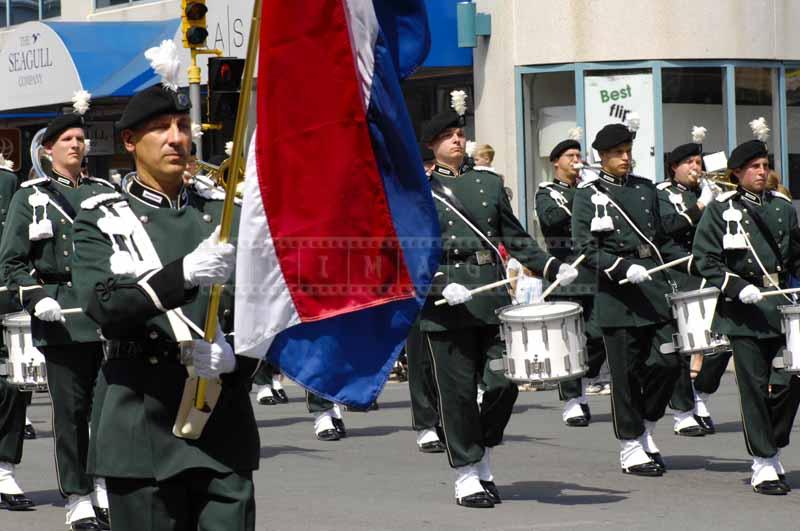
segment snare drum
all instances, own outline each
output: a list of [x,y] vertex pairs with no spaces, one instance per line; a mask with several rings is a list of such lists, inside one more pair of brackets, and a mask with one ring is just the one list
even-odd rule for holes
[[674,317],[677,323],[678,333],[673,335],[673,343],[676,349],[685,355],[696,354],[709,354],[730,350],[730,343],[726,336],[712,332],[711,328],[720,291],[716,287],[712,287],[692,291],[667,294],[667,300],[671,304]]
[[45,359],[41,352],[33,346],[31,332],[30,315],[26,312],[18,312],[4,315],[2,320],[4,341],[9,355],[6,365],[7,378],[8,382],[25,391],[44,391],[48,390]]
[[778,307],[782,315],[782,328],[785,334],[786,344],[783,354],[783,368],[785,372],[800,375],[800,306],[796,305],[785,305]]
[[500,321],[501,335],[507,345],[504,360],[505,375],[514,382],[555,382],[571,380],[583,376],[588,369],[585,348],[586,339],[581,305],[573,302],[560,301],[535,304],[508,306],[497,310]]

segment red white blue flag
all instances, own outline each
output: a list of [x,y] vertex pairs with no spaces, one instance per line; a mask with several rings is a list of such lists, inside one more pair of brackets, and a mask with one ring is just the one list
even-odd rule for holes
[[248,158],[238,245],[235,320],[236,353],[259,358],[267,355],[288,377],[325,398],[358,407],[370,405],[382,388],[429,289],[441,252],[437,217],[399,82],[416,69],[427,55],[430,39],[423,0],[265,0],[260,40],[257,103],[257,128]]

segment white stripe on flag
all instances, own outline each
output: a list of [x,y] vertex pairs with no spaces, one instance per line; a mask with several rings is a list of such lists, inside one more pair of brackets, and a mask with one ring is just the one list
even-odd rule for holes
[[255,154],[256,135],[254,131],[250,146],[245,172],[244,192],[237,248],[235,303],[235,350],[237,354],[255,358],[263,358],[276,335],[287,328],[301,323],[286,282],[281,270],[261,197]]
[[352,49],[359,79],[359,83],[363,98],[365,111],[369,108],[374,74],[374,49],[379,30],[378,22],[372,0],[343,0],[349,30]]

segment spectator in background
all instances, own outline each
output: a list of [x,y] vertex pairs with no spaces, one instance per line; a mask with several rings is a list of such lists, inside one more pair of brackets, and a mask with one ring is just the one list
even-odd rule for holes
[[791,200],[792,196],[790,191],[782,183],[782,179],[779,174],[775,170],[771,170],[768,175],[766,188],[769,190],[773,190],[778,192],[784,195]]
[[495,150],[488,144],[481,144],[476,147],[473,159],[474,159],[474,169],[479,170],[488,170],[497,173],[493,166],[493,162],[495,155]]

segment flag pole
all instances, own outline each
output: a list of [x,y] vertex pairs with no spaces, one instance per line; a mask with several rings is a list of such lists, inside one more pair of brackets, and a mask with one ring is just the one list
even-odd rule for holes
[[[247,117],[253,84],[253,79],[258,53],[262,0],[255,0],[254,5],[241,91],[238,106],[234,134],[232,155],[225,182],[225,194],[219,238],[221,242],[226,242],[230,239],[234,210],[234,200],[236,192],[238,177],[244,165],[243,148],[247,126]],[[218,325],[218,313],[222,289],[222,285],[215,285],[211,287],[204,331],[204,340],[213,343]],[[206,403],[207,379],[199,378],[195,394],[194,409],[204,413],[210,413],[210,409]],[[192,425],[190,412],[186,422],[181,431],[183,435],[190,435],[197,427]]]

